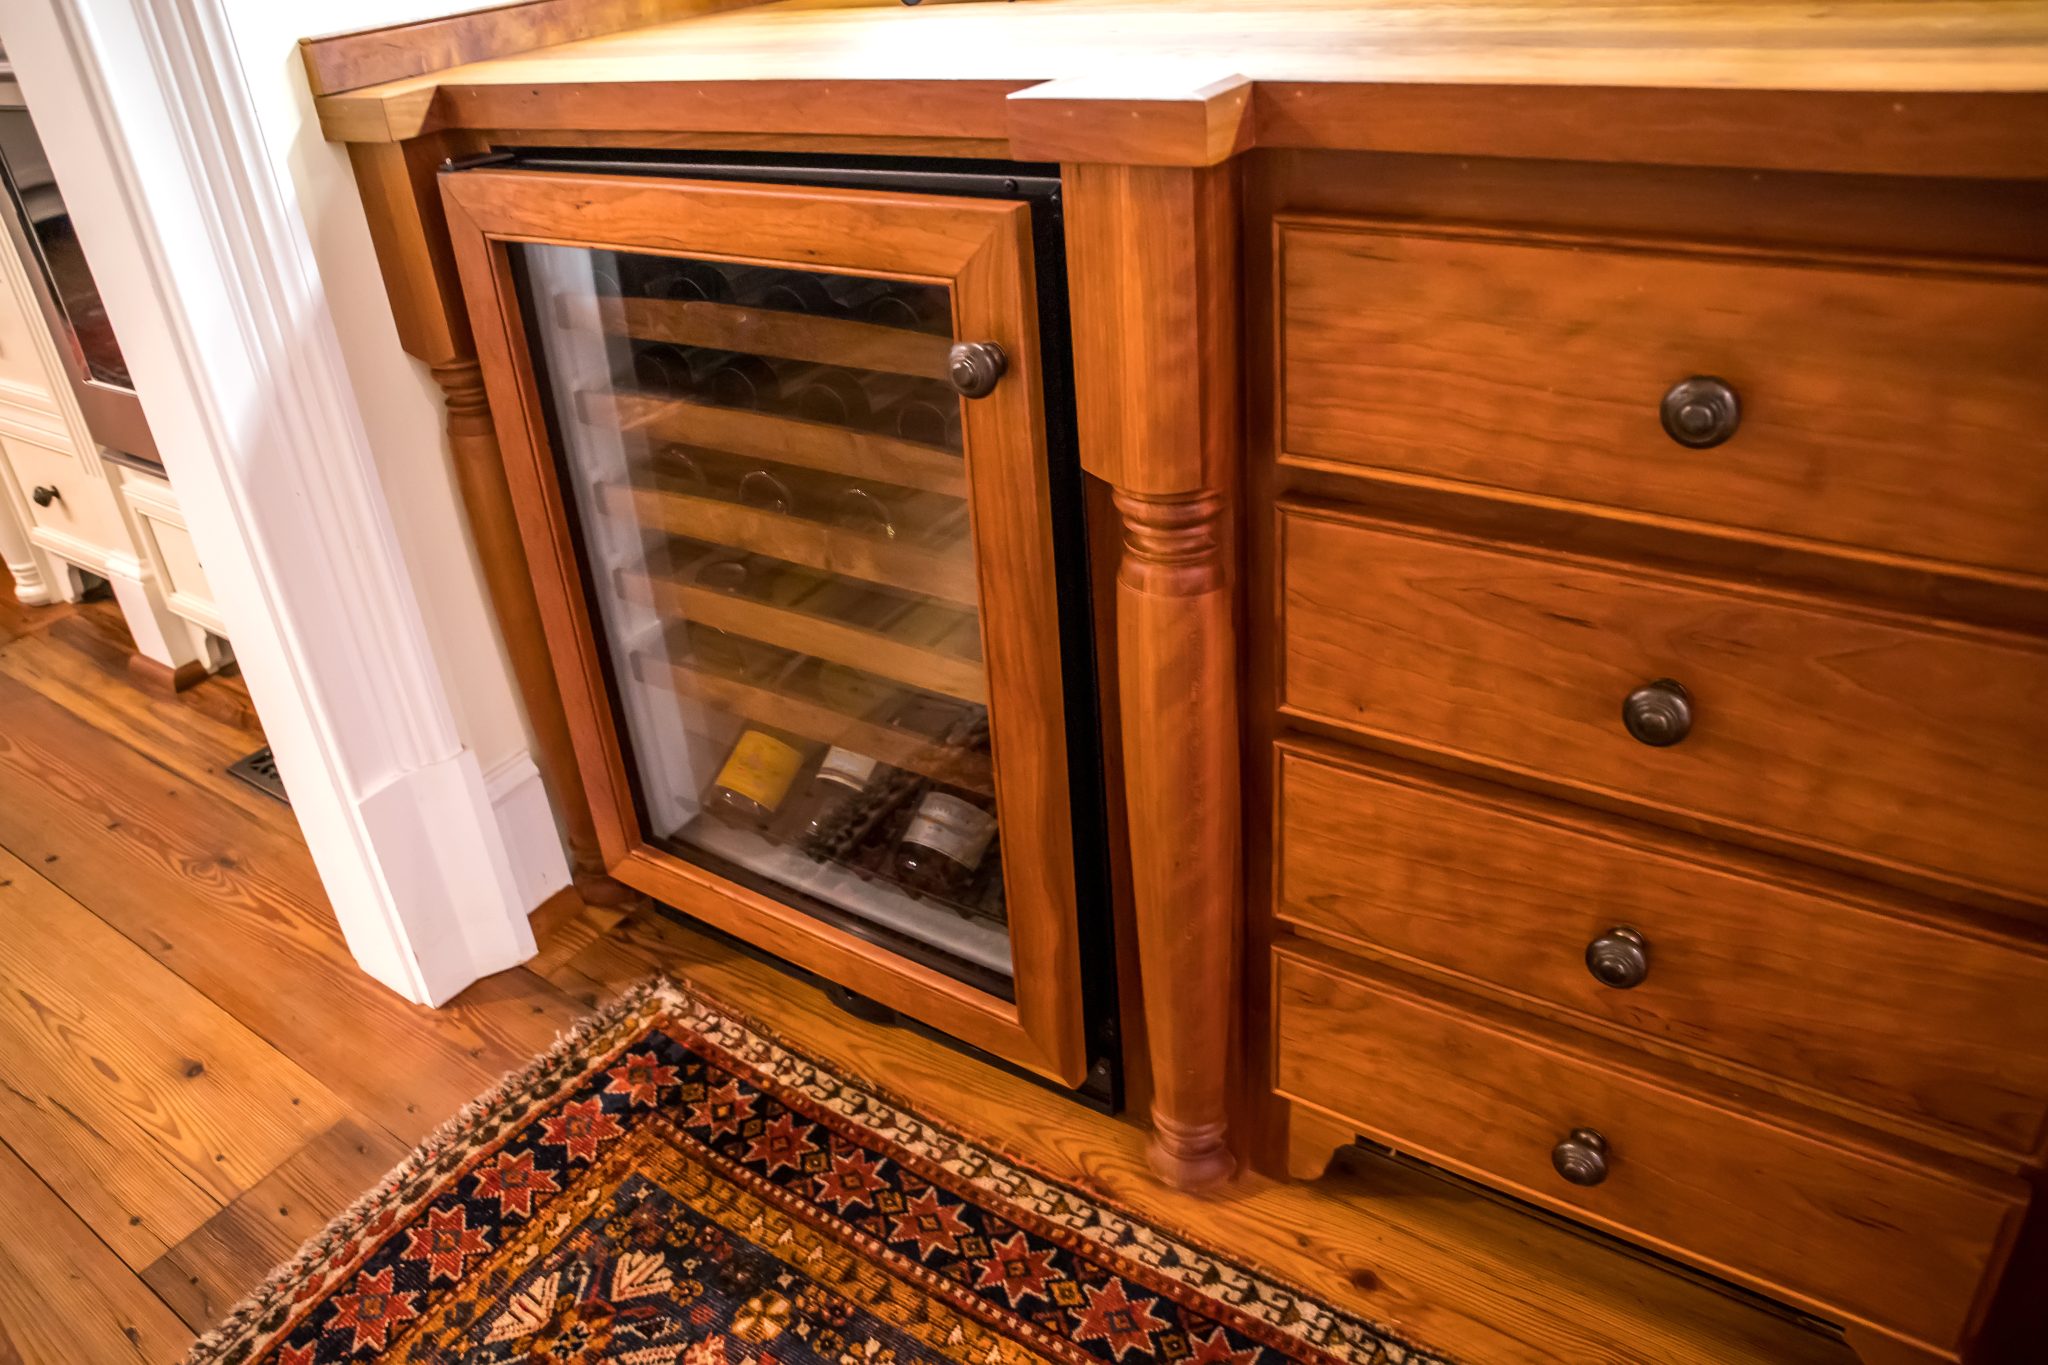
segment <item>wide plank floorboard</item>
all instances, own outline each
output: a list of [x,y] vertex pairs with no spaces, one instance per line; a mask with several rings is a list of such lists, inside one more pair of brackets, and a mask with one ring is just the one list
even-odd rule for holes
[[410,1148],[380,1129],[371,1129],[352,1119],[342,1119],[144,1270],[141,1276],[195,1332],[214,1325],[271,1272],[403,1159]]
[[176,1365],[195,1335],[12,1150],[0,1144],[0,1360],[12,1365]]
[[327,1088],[11,854],[0,849],[0,1083],[6,1091],[0,1133],[125,1261],[142,1268],[345,1114],[344,1106]]

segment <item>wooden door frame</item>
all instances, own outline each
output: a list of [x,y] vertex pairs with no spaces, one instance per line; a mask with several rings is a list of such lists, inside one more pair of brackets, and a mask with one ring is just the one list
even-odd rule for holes
[[[646,176],[482,169],[442,177],[442,199],[534,588],[600,848],[611,875],[730,933],[758,942],[798,965],[1066,1085],[1079,1085],[1087,1072],[1049,487],[1028,206],[1017,202]],[[644,837],[608,687],[602,641],[589,615],[541,394],[526,346],[508,247],[513,242],[680,254],[700,258],[938,283],[949,287],[961,334],[999,342],[1012,363],[995,393],[966,407],[969,513],[981,601],[996,781],[1004,831],[1005,861],[1016,1001],[1005,1001],[652,846]]]

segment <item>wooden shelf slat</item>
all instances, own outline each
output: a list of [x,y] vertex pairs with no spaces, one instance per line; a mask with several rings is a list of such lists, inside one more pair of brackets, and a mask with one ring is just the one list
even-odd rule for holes
[[916,642],[888,628],[873,628],[840,621],[823,615],[659,576],[624,574],[624,582],[664,613],[813,657],[843,664],[864,672],[979,705],[988,704],[986,675],[980,660]]
[[708,301],[561,294],[556,299],[557,320],[565,327],[680,345],[739,352],[938,380],[948,378],[951,337],[851,320]]
[[634,676],[651,686],[679,688],[684,694],[762,724],[867,755],[883,763],[980,794],[994,795],[993,767],[987,754],[948,747],[841,711],[822,702],[684,663],[644,653],[634,655]]
[[735,454],[959,497],[967,496],[966,468],[961,456],[937,447],[823,423],[630,391],[584,392],[578,396],[579,417],[587,423],[617,422],[619,429],[677,443],[720,450]]
[[677,536],[739,548],[827,572],[893,587],[978,609],[979,595],[973,563],[964,535],[955,550],[937,551],[730,502],[667,490],[611,484],[604,487],[603,496],[618,515],[636,518],[645,526]]

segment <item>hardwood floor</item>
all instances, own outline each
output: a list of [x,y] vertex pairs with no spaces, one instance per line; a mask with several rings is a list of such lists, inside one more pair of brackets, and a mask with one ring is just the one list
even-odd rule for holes
[[1842,1346],[1665,1270],[1392,1163],[1360,1159],[1313,1187],[1247,1177],[1208,1200],[1164,1190],[1147,1175],[1138,1128],[1090,1112],[912,1033],[860,1024],[830,1006],[817,991],[646,909],[622,915],[560,897],[537,913],[540,956],[477,985],[439,1012],[407,1005],[354,970],[287,808],[227,777],[226,765],[261,742],[255,716],[237,679],[216,677],[175,698],[142,691],[125,674],[128,641],[111,602],[24,610],[0,574],[0,1361],[33,1365],[177,1361],[190,1340],[446,1117],[587,1010],[658,968],[774,1022],[790,1040],[1067,1180],[1231,1251],[1474,1365],[1841,1365]]

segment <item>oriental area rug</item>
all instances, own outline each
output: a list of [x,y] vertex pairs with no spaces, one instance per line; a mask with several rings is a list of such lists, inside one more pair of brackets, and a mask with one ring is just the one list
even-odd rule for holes
[[588,1365],[1282,1365],[1442,1365],[1370,1324],[1003,1157],[796,1052],[757,1025],[666,982],[641,986],[455,1118],[195,1345],[189,1365],[328,1365],[332,1362]]

